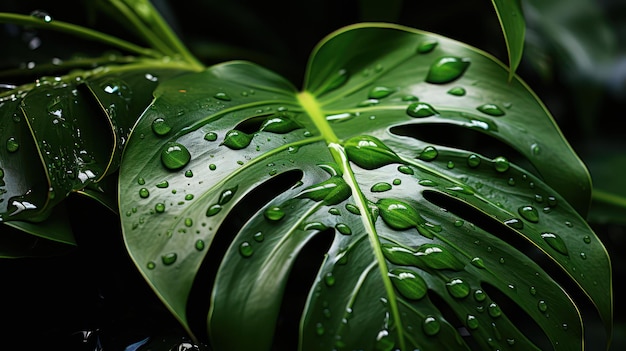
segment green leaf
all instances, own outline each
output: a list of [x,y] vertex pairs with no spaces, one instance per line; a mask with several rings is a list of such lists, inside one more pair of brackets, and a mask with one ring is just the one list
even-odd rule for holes
[[[133,129],[120,168],[120,211],[125,242],[132,259],[159,297],[191,334],[189,297],[195,281],[212,281],[207,323],[210,341],[215,350],[269,350],[273,341],[288,280],[299,275],[295,263],[300,258],[320,266],[310,286],[300,323],[299,348],[303,350],[336,349],[410,349],[433,350],[470,348],[456,328],[465,327],[481,348],[503,348],[538,349],[507,304],[514,304],[545,332],[549,344],[565,349],[580,349],[583,343],[581,311],[573,297],[583,291],[596,304],[610,334],[612,306],[610,262],[603,245],[581,216],[589,206],[590,180],[586,169],[562,136],[546,108],[518,77],[508,82],[507,67],[481,51],[437,35],[394,25],[370,23],[350,26],[331,34],[315,48],[308,65],[302,92],[277,74],[249,62],[232,61],[165,81],[155,90],[155,99]],[[482,137],[504,143],[524,157],[526,169],[499,154],[491,157],[452,141],[455,131],[478,132]],[[204,260],[213,261],[217,276],[198,276]],[[443,133],[432,139],[417,132],[435,124]],[[324,253],[312,258],[309,246],[325,242]],[[570,278],[578,287],[569,292],[559,283]]]
[[494,6],[504,34],[509,60],[510,74],[508,79],[512,79],[514,73],[521,62],[525,39],[525,31],[526,27],[522,10],[521,0],[516,0],[512,1],[508,0],[491,0]]

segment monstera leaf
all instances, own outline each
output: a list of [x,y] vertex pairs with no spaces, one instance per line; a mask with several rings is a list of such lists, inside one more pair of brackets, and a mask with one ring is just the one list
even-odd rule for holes
[[[121,221],[128,251],[148,283],[191,334],[190,314],[206,313],[208,338],[215,350],[270,350],[273,341],[284,336],[276,333],[285,309],[299,315],[299,350],[446,350],[471,348],[533,350],[552,346],[560,350],[583,349],[581,295],[595,304],[610,334],[612,309],[610,261],[602,244],[582,218],[588,208],[591,185],[586,169],[566,142],[545,107],[517,76],[510,81],[507,67],[484,52],[443,37],[395,25],[368,23],[343,28],[323,40],[311,55],[302,91],[274,73],[249,62],[228,62],[162,82],[155,91],[155,98],[133,129],[121,162],[119,188]],[[315,278],[297,290],[306,290],[304,305],[288,305],[288,281],[301,274],[299,260],[315,266]],[[210,294],[192,301],[211,299],[208,311],[190,303],[195,284],[210,284]],[[465,137],[478,139],[478,143],[464,142]]]

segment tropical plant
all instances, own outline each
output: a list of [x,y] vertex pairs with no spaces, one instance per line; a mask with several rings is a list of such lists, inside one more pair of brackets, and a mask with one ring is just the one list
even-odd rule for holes
[[[295,349],[307,350],[582,349],[585,344],[584,326],[591,320],[600,320],[610,345],[613,317],[611,265],[606,249],[585,220],[593,190],[587,169],[564,137],[547,108],[515,72],[523,54],[524,24],[519,2],[494,1],[511,58],[507,66],[484,51],[440,35],[400,25],[380,22],[357,23],[336,30],[320,41],[309,58],[302,89],[270,69],[244,59],[205,65],[188,50],[148,0],[97,1],[98,7],[129,27],[139,44],[103,32],[57,20],[42,11],[29,15],[0,13],[0,22],[65,34],[117,50],[98,56],[77,57],[4,70],[0,104],[4,148],[0,149],[0,197],[2,228],[0,247],[5,258],[60,254],[77,244],[72,212],[65,207],[69,196],[84,196],[118,215],[126,250],[150,288],[195,342],[216,350]],[[296,335],[294,342],[281,340],[285,333]],[[14,84],[15,77],[34,80]]]

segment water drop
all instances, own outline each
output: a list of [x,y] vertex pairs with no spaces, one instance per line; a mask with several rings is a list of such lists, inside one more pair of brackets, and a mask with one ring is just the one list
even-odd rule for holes
[[222,206],[218,204],[210,205],[206,212],[206,216],[209,217],[213,216],[220,212],[222,208]]
[[257,242],[262,242],[264,239],[264,234],[262,232],[258,232],[253,235],[253,239]]
[[405,102],[412,101],[419,101],[419,98],[417,96],[411,95],[405,95],[400,99],[403,101],[407,101]]
[[415,252],[408,248],[393,245],[388,243],[385,243],[381,245],[383,254],[387,260],[394,264],[399,265],[407,265],[418,266],[420,263],[419,259],[415,256]]
[[249,242],[245,241],[239,245],[239,252],[242,256],[247,258],[248,257],[252,256],[252,255],[254,251],[252,247]]
[[280,207],[276,206],[271,206],[273,207],[268,208],[264,213],[265,218],[270,221],[274,221],[273,222],[281,220],[285,215],[285,213]]
[[432,64],[426,78],[426,82],[437,84],[444,84],[455,80],[462,76],[470,64],[469,58],[461,58],[450,56],[445,56],[440,58]]
[[426,294],[428,288],[426,283],[422,277],[411,270],[400,268],[394,268],[388,274],[389,278],[397,290],[407,299],[418,300],[423,298]]
[[168,134],[171,130],[171,128],[164,118],[157,118],[153,120],[152,125],[152,129],[155,134],[159,136],[162,136]]
[[335,89],[341,86],[346,83],[349,78],[349,72],[345,69],[341,69],[334,73],[327,82],[325,86],[322,87],[321,92],[317,95],[321,95],[327,92]]
[[423,54],[431,52],[438,44],[438,41],[435,39],[425,39],[419,43],[417,50],[418,53]]
[[507,171],[510,167],[509,161],[504,157],[502,156],[497,156],[493,161],[494,169],[498,172],[502,173]]
[[39,10],[35,10],[30,13],[31,16],[39,19],[47,23],[48,23],[52,22],[53,18],[47,13],[43,11]]
[[141,188],[139,191],[139,196],[142,198],[148,198],[149,196],[149,190],[146,188]]
[[177,170],[183,167],[188,164],[192,157],[186,147],[181,144],[174,142],[169,142],[164,147],[161,152],[161,161],[165,167],[171,170]]
[[389,334],[388,330],[384,329],[380,331],[379,332],[376,337],[376,341],[375,350],[378,351],[393,351],[394,349],[395,343],[393,339]]
[[418,156],[419,159],[426,161],[431,161],[435,159],[438,155],[438,152],[436,148],[432,146],[427,146],[422,150]]
[[487,296],[485,292],[483,290],[479,289],[478,289],[474,292],[473,296],[474,298],[477,302],[481,302],[485,300]]
[[541,234],[541,237],[554,249],[560,253],[564,255],[568,255],[568,250],[565,243],[561,237],[556,234],[547,232]]
[[222,144],[234,150],[238,150],[242,149],[246,147],[251,143],[253,136],[237,130],[229,130],[226,134]]
[[539,221],[539,215],[537,209],[532,206],[528,205],[526,206],[522,206],[518,208],[518,213],[525,219],[531,222],[536,223]]
[[447,166],[448,169],[452,169],[456,166],[455,165],[453,161],[448,161]]
[[437,244],[422,244],[417,249],[414,255],[419,261],[419,262],[428,267],[434,269],[448,269],[458,271],[462,270],[465,265],[449,250],[442,246]]
[[438,114],[438,113],[430,104],[422,102],[414,102],[408,106],[406,112],[409,116],[417,118],[421,118],[428,117]]
[[19,144],[16,139],[15,137],[9,137],[6,142],[6,147],[7,151],[12,153],[15,152],[19,149]]
[[298,196],[311,199],[315,201],[322,201],[326,205],[334,205],[342,202],[351,196],[351,189],[342,177],[338,175],[334,175],[325,181],[305,188]]
[[324,275],[324,283],[328,286],[330,287],[334,285],[336,281],[334,276],[332,272],[329,272]]
[[335,225],[335,227],[340,234],[347,235],[351,235],[352,233],[352,232],[351,228],[347,225],[343,223],[339,223]]
[[155,204],[155,211],[158,213],[163,213],[165,210],[165,204],[163,203],[159,203]]
[[209,169],[212,171],[216,170],[217,166],[215,164],[211,163],[210,165],[209,163]]
[[511,219],[503,221],[505,222],[503,223],[515,229],[519,229],[520,230],[524,228],[524,224],[523,223],[520,219],[514,218]]
[[214,98],[224,101],[231,101],[231,97],[227,94],[223,92],[219,92],[214,95]]
[[364,135],[360,136],[354,137],[346,141],[345,146],[345,150],[349,160],[353,162],[360,167],[369,170],[378,168],[388,164],[400,162],[400,160],[398,156],[380,140],[371,136]]
[[199,239],[195,242],[194,246],[196,250],[201,251],[205,248],[205,242],[203,240]]
[[401,180],[397,178],[393,180],[392,183],[395,186],[397,186],[401,184]]
[[589,235],[585,235],[583,238],[583,241],[587,244],[589,244],[591,241],[591,237]]
[[187,172],[186,170],[184,174],[185,176],[185,177],[189,178],[193,177],[193,172],[191,170],[187,170]]
[[413,169],[410,166],[406,165],[401,165],[397,168],[399,172],[404,174],[413,175],[414,173]]
[[218,200],[218,204],[223,205],[224,205],[230,201],[233,197],[236,192],[238,187],[236,186],[231,188],[230,188],[223,191],[220,195],[220,196]]
[[489,314],[489,315],[495,318],[500,317],[502,313],[502,312],[499,306],[494,302],[493,302],[491,303],[490,304],[488,308]]
[[360,215],[361,214],[360,210],[356,205],[352,204],[346,204],[345,206],[346,210],[351,213],[356,215]]
[[478,257],[474,257],[471,261],[472,265],[476,266],[477,267],[482,269],[486,268],[486,267],[482,258]]
[[391,199],[380,199],[376,204],[380,212],[380,215],[385,223],[395,230],[403,230],[415,227],[419,224],[424,224],[425,220],[420,215],[417,210],[408,204],[399,200]]
[[548,310],[548,306],[546,302],[543,300],[539,300],[537,306],[540,312],[546,312]]
[[150,270],[154,270],[152,269],[156,268],[156,263],[152,261],[150,261],[146,264],[146,268]]
[[378,182],[371,187],[370,191],[375,192],[383,192],[388,191],[392,189],[392,185],[388,183],[384,182]]
[[286,112],[279,112],[266,119],[263,123],[260,128],[260,130],[280,134],[282,134],[290,132],[294,130],[302,128],[302,126],[297,123],[292,119],[290,114]]
[[208,141],[213,141],[217,140],[218,136],[217,133],[213,132],[209,132],[204,135],[204,139]]
[[371,89],[368,94],[368,98],[373,99],[381,99],[386,97],[390,95],[394,92],[394,90],[390,88],[382,86],[376,86]]
[[474,330],[478,328],[479,326],[479,322],[477,318],[474,315],[468,314],[466,318],[466,324],[468,328]]
[[447,91],[448,94],[456,96],[463,96],[466,94],[466,90],[462,87],[454,87]]
[[156,184],[157,189],[158,188],[162,188],[160,189],[167,188],[169,185],[168,181],[163,181]]
[[430,336],[432,336],[438,334],[441,328],[440,323],[435,317],[431,316],[427,316],[424,320],[422,324],[422,326],[424,333]]
[[489,103],[478,106],[477,109],[478,110],[488,115],[497,117],[505,115],[505,113],[500,107],[495,104],[494,104]]
[[161,255],[161,259],[164,265],[171,265],[176,262],[177,258],[177,254],[175,253],[169,253],[162,256]]
[[446,287],[450,295],[454,297],[459,299],[464,298],[468,296],[470,292],[470,287],[468,283],[459,278],[454,278],[446,283]]
[[422,186],[429,187],[433,187],[438,185],[439,184],[434,181],[429,179],[422,179],[418,181],[418,184]]
[[531,145],[531,151],[533,154],[534,155],[539,155],[541,152],[541,148],[539,144],[534,143],[534,144]]
[[303,229],[306,230],[310,230],[323,231],[327,229],[327,226],[320,222],[311,222],[306,224],[305,224]]
[[317,323],[316,326],[316,333],[318,336],[322,336],[325,332],[325,331],[324,327],[322,323]]
[[468,156],[467,161],[468,166],[474,168],[479,166],[481,162],[481,157],[475,154],[473,154]]

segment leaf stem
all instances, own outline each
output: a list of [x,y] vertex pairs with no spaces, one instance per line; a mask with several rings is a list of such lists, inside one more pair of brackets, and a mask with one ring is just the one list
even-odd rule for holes
[[609,192],[601,190],[594,188],[592,195],[592,201],[601,203],[608,204],[619,207],[626,208],[626,197],[621,196],[614,193]]
[[11,13],[0,13],[0,23],[7,23],[46,29],[68,34],[81,38],[106,44],[131,53],[143,56],[155,58],[161,58],[163,55],[154,50],[142,47],[110,35],[84,27],[60,21],[53,20],[49,22],[31,16]]

